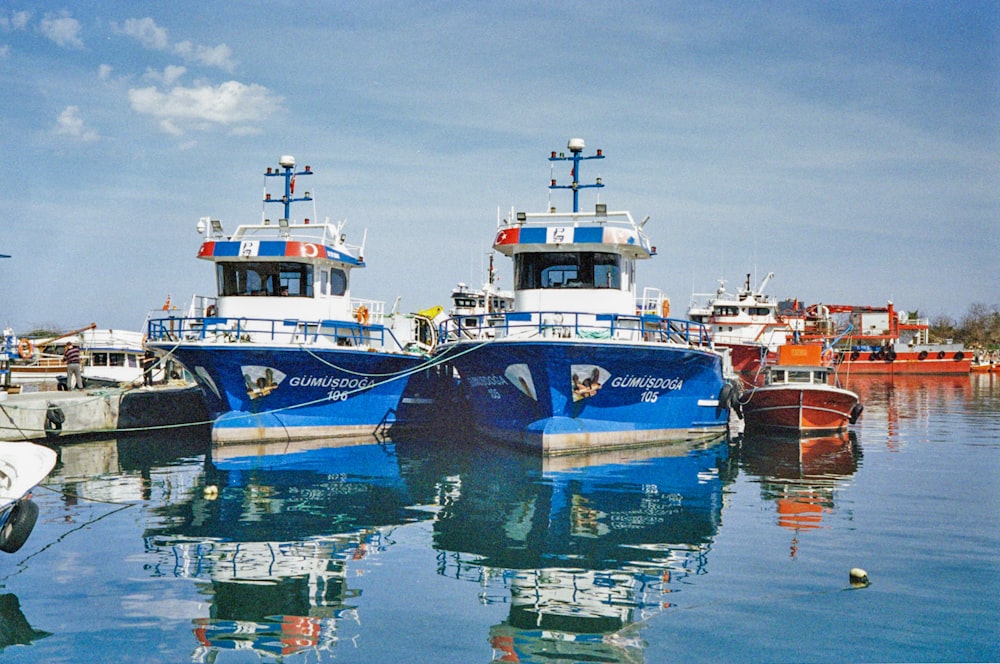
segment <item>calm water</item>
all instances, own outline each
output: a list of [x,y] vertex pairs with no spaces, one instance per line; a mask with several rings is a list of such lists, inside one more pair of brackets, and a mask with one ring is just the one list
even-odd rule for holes
[[[794,442],[739,437],[696,449],[663,448],[633,459],[593,458],[575,468],[568,461],[546,464],[506,449],[451,439],[408,439],[343,449],[315,448],[279,457],[212,456],[203,436],[179,433],[63,445],[56,470],[36,496],[42,516],[22,551],[0,557],[0,644],[4,661],[59,662],[367,662],[1000,661],[1000,377],[855,381],[866,411],[850,436]],[[867,570],[872,585],[851,590],[848,571],[855,566]]]

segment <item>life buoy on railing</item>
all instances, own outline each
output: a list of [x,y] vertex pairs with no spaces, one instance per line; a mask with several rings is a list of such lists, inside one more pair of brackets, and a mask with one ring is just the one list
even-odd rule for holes
[[27,359],[32,357],[34,353],[34,346],[30,339],[21,339],[18,343],[18,354],[23,359]]
[[664,318],[668,318],[670,313],[670,302],[668,298],[664,298],[661,305],[661,316]]
[[207,317],[212,317],[216,316],[217,310],[216,305],[210,305],[206,308],[205,313]]
[[368,308],[364,305],[361,305],[356,309],[355,314],[356,319],[358,323],[364,325],[368,325],[370,320],[370,316]]

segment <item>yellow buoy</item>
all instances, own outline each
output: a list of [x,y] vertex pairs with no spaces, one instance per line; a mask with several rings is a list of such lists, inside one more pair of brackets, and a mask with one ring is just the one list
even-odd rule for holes
[[215,485],[209,485],[204,488],[203,493],[205,499],[210,500],[215,500],[218,496],[218,487]]
[[861,588],[869,586],[869,580],[866,571],[860,568],[852,568],[850,571],[850,583],[853,588]]

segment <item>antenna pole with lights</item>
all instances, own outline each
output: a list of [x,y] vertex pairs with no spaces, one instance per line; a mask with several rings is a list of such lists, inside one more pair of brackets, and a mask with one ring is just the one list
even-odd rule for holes
[[311,194],[307,190],[302,197],[294,198],[295,182],[297,176],[313,175],[310,166],[306,165],[302,171],[294,172],[295,160],[293,156],[284,155],[279,158],[280,169],[267,168],[265,177],[284,177],[284,195],[279,199],[273,199],[270,194],[265,194],[264,203],[281,203],[284,207],[283,219],[290,220],[290,205],[294,202],[312,201]]
[[573,212],[579,212],[579,190],[585,188],[600,188],[604,186],[600,178],[596,178],[596,182],[592,184],[580,184],[579,180],[580,174],[580,162],[584,160],[597,159],[604,159],[601,148],[597,150],[595,155],[585,157],[580,155],[585,147],[583,138],[570,138],[567,146],[572,156],[565,156],[564,152],[558,155],[552,150],[549,160],[550,162],[561,161],[573,161],[573,167],[571,172],[572,180],[571,185],[557,185],[556,180],[552,179],[549,189],[571,189],[573,193]]

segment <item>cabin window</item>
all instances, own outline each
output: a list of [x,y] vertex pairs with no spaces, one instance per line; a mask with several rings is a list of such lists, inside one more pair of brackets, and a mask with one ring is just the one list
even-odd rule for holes
[[621,289],[621,257],[617,254],[601,252],[542,252],[518,254],[515,258],[515,289],[598,288]]
[[749,314],[752,316],[768,316],[770,310],[765,307],[749,307]]
[[313,297],[313,270],[311,265],[298,263],[279,263],[280,275],[280,291],[276,294],[290,296]]
[[91,352],[90,355],[90,366],[108,366],[108,354],[105,352]]
[[217,266],[218,296],[237,296],[256,295],[277,296],[282,295],[306,297],[312,297],[312,281],[313,268],[310,264],[286,262],[219,262]]
[[343,270],[334,268],[330,270],[330,285],[331,295],[340,296],[345,294],[347,289],[347,273]]
[[811,383],[812,371],[788,371],[788,383]]

